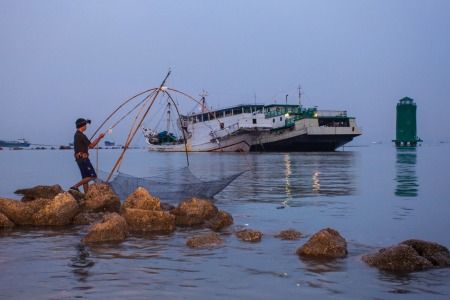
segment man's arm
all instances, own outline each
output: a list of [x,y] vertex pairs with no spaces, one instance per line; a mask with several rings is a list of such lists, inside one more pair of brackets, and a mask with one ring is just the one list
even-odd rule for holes
[[105,135],[104,133],[101,133],[94,141],[90,143],[88,147],[91,149],[95,147]]

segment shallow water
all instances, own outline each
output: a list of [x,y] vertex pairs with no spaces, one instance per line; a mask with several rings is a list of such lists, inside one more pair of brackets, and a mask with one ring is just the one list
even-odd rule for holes
[[[369,267],[360,261],[360,256],[411,238],[422,239],[450,246],[449,192],[450,144],[422,145],[414,150],[399,150],[390,145],[372,145],[368,147],[349,147],[335,153],[280,153],[222,154],[198,153],[189,155],[190,166],[197,175],[204,178],[219,177],[249,169],[214,198],[217,207],[232,214],[235,224],[219,234],[226,241],[222,247],[207,249],[189,249],[185,242],[193,236],[205,233],[208,229],[184,228],[167,235],[133,233],[124,242],[84,245],[80,241],[89,229],[85,225],[62,228],[38,228],[22,227],[0,230],[0,298],[27,299],[119,298],[128,297],[132,299],[164,297],[171,299],[259,299],[317,297],[336,299],[448,299],[450,292],[450,269],[441,268],[409,273],[388,272]],[[49,185],[57,183],[66,189],[78,180],[79,174],[70,150],[16,151],[5,150],[0,152],[0,162],[3,170],[0,182],[0,196],[19,199],[14,190],[42,184]],[[180,153],[150,153],[144,150],[130,150],[126,155],[121,171],[138,176],[148,176],[186,166],[186,156]],[[302,259],[294,253],[315,232],[328,227],[335,229],[347,240],[349,254],[345,259],[327,260]],[[260,243],[246,243],[237,239],[233,232],[243,227],[258,230],[265,235]],[[98,154],[99,169],[109,170],[121,152],[117,150],[100,150]],[[275,233],[294,227],[304,235],[300,240],[286,241],[274,238]]]

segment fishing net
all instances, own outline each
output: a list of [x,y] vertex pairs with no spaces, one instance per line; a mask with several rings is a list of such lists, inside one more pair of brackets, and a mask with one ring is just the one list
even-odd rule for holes
[[[147,177],[136,177],[120,172],[111,180],[107,183],[122,201],[124,200],[139,187],[145,188],[153,196],[158,197],[161,201],[170,202],[178,202],[192,198],[201,198],[210,199],[225,188],[245,171],[230,175],[224,178],[219,178],[206,181],[195,176],[187,166],[183,168],[175,171],[165,173],[157,176]],[[107,173],[99,171],[99,178],[101,182],[105,182]]]

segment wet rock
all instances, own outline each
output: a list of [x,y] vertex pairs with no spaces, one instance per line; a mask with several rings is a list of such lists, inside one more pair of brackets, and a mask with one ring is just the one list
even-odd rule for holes
[[196,236],[190,239],[186,242],[186,245],[192,248],[201,248],[216,247],[222,245],[224,242],[217,233],[211,232],[205,234],[200,236]]
[[69,192],[79,204],[83,201],[84,201],[84,194],[81,192],[73,190],[68,190],[68,194]]
[[409,246],[413,248],[419,255],[423,257],[429,261],[435,266],[450,266],[450,257],[448,248],[444,246],[437,243],[430,242],[419,240],[411,239],[413,240],[406,240],[399,244],[404,244]]
[[32,220],[32,216],[34,212],[27,204],[27,203],[17,200],[10,199],[0,198],[0,213],[2,213],[10,220],[17,225],[31,225],[33,224]]
[[122,215],[127,223],[129,230],[135,231],[146,232],[171,232],[175,230],[175,216],[171,214],[161,211],[155,211],[143,209],[135,209],[130,208],[123,210]]
[[59,194],[64,192],[60,185],[56,184],[51,186],[41,185],[30,188],[16,190],[14,193],[16,194],[23,195],[22,200],[24,202],[42,198],[43,199],[53,199]]
[[303,256],[317,256],[333,258],[340,258],[346,256],[347,252],[347,244],[345,239],[335,230],[330,228],[326,228],[313,235],[305,244],[296,251],[297,254]]
[[362,256],[362,260],[369,265],[375,267],[382,269],[391,270],[413,271],[427,269],[432,267],[433,265],[430,261],[419,255],[416,250],[410,246],[403,244],[399,244],[386,248],[381,248],[378,252],[364,255]]
[[33,215],[33,225],[54,226],[62,226],[70,224],[73,220],[79,210],[79,206],[73,196],[67,192],[64,192],[59,194],[51,201]]
[[118,241],[122,241],[127,237],[129,233],[127,224],[124,218],[117,213],[108,213],[103,216],[102,223],[97,223],[93,225],[90,231],[83,239],[83,243],[101,242]]
[[121,204],[118,197],[107,184],[97,183],[91,185],[88,192],[85,196],[85,204],[83,210],[86,212],[119,212]]
[[284,240],[296,240],[300,238],[301,237],[301,233],[300,232],[296,230],[291,228],[280,232],[279,234],[275,235],[276,238],[280,238]]
[[240,240],[248,242],[258,242],[260,241],[262,237],[262,233],[259,231],[249,229],[245,229],[236,232],[236,235]]
[[219,211],[213,218],[209,220],[205,223],[205,227],[209,228],[213,230],[220,230],[233,224],[234,221],[232,216],[228,213],[224,211]]
[[145,188],[139,187],[136,191],[131,194],[122,204],[122,210],[127,208],[140,209],[156,211],[161,211],[160,201],[159,198],[153,197],[149,193]]
[[390,270],[413,271],[421,270],[430,268],[434,266],[450,266],[450,257],[448,248],[436,243],[413,239],[404,241],[399,244],[387,248],[383,248],[374,253],[363,255],[362,260],[369,265],[377,268]]
[[98,213],[93,213],[81,212],[76,215],[73,221],[73,224],[76,225],[92,225],[92,224],[101,222],[105,213],[102,212]]
[[214,217],[218,212],[217,207],[208,199],[193,198],[182,202],[175,208],[170,212],[175,215],[176,225],[183,226],[188,226],[199,225]]
[[0,228],[10,227],[14,227],[15,226],[14,222],[11,221],[7,216],[2,213],[0,213]]

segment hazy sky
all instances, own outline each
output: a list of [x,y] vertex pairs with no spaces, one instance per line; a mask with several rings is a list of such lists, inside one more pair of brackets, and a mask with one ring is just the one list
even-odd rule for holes
[[[286,93],[291,104],[297,101],[297,86],[302,85],[304,105],[321,109],[346,110],[363,129],[363,135],[355,140],[358,144],[381,140],[389,143],[395,136],[395,110],[398,100],[406,96],[413,98],[418,106],[418,135],[427,142],[450,139],[450,0],[364,0],[220,1],[203,0],[193,1],[126,1],[0,0],[0,139],[14,139],[24,137],[37,144],[65,145],[72,140],[75,129],[75,120],[80,117],[94,119],[94,124],[87,131],[88,136],[122,102],[141,91],[158,86],[170,68],[172,72],[167,85],[197,97],[203,89],[207,91],[209,105],[214,107],[245,103],[258,103],[284,102]],[[129,128],[119,127],[112,133],[117,142],[124,139]]]

